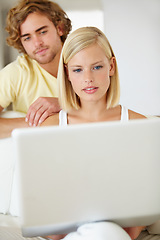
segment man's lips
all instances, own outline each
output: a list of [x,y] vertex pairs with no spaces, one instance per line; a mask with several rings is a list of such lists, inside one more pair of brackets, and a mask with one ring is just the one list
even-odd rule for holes
[[83,91],[90,94],[95,93],[98,89],[98,87],[94,87],[90,86],[92,87],[87,87],[83,89]]
[[35,54],[41,55],[45,54],[48,48],[41,48],[43,49],[39,49],[35,51]]

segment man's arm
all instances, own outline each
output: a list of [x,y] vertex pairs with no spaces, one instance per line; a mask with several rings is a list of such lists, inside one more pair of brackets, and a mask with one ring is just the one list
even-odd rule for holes
[[28,125],[25,121],[25,118],[0,118],[0,138],[6,138],[11,136],[11,131],[12,133],[13,129],[18,128],[23,128],[28,127]]
[[35,126],[39,125],[50,116],[56,114],[54,113],[58,113],[60,110],[59,101],[58,103],[58,98],[50,97],[40,97],[30,106],[26,116],[26,122],[28,122],[29,126]]
[[[60,111],[60,107],[59,105],[58,98],[48,97],[40,97],[31,105],[27,113],[26,118],[0,118],[0,138],[10,137],[13,130],[13,129],[18,128],[22,128],[30,126],[37,126],[41,124],[46,119],[50,116]],[[4,107],[0,106],[0,112],[4,109],[2,108]]]
[[[11,135],[11,131],[12,133],[13,129],[17,128],[21,128],[28,127],[28,125],[25,121],[25,118],[20,117],[16,118],[8,118],[2,117],[0,116],[0,138],[4,138],[12,136]],[[0,104],[0,113],[1,115],[1,113],[3,109],[3,108]],[[10,116],[12,117],[12,115]]]

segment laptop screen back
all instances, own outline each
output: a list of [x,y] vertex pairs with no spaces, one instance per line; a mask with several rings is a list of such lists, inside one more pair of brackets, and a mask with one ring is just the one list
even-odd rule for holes
[[149,225],[160,218],[160,144],[160,120],[137,120],[124,123],[118,122],[83,124],[64,127],[46,127],[31,129],[17,129],[13,131],[13,135],[19,178],[19,195],[23,235],[27,237],[62,233],[66,233],[75,229],[80,225],[87,222],[107,220],[116,222],[124,227],[143,225]]

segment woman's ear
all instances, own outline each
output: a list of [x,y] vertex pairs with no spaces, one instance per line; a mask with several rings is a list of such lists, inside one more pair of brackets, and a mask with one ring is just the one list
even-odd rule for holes
[[70,82],[69,75],[68,66],[65,64],[65,71],[68,79]]
[[110,65],[109,76],[113,76],[115,72],[116,61],[115,57],[112,57],[110,60]]

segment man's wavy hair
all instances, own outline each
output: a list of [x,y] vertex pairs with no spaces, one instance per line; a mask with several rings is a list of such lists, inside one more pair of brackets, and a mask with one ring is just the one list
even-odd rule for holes
[[6,21],[6,31],[7,31],[9,35],[6,40],[8,45],[13,47],[17,49],[20,53],[26,53],[26,52],[22,45],[20,38],[20,27],[30,13],[38,12],[43,14],[47,16],[50,21],[52,21],[56,28],[60,23],[63,28],[63,36],[61,36],[61,40],[63,44],[68,34],[71,30],[72,29],[71,22],[67,15],[58,4],[48,0],[20,0],[18,4],[16,6],[9,10]]

